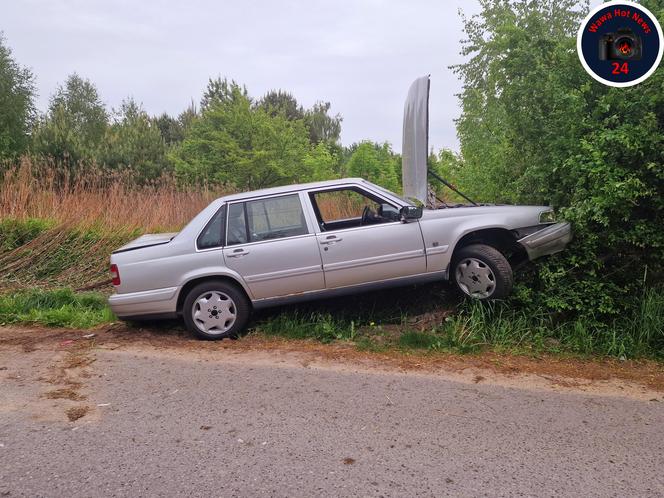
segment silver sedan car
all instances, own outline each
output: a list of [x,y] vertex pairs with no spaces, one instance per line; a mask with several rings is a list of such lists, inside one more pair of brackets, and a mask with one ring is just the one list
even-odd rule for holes
[[152,318],[181,316],[190,331],[205,339],[217,339],[236,335],[246,326],[253,309],[394,286],[451,279],[466,296],[482,300],[503,298],[510,293],[513,281],[512,265],[561,251],[573,237],[568,223],[554,223],[550,207],[484,205],[423,209],[391,192],[362,179],[351,178],[323,182],[286,186],[226,196],[214,201],[178,233],[144,235],[113,252],[111,259],[111,272],[116,292],[108,299],[113,312],[122,319]]

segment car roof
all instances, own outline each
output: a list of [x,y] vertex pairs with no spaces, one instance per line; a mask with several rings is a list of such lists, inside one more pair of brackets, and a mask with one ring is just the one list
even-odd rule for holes
[[266,196],[299,191],[329,187],[353,184],[363,184],[369,186],[373,184],[361,178],[343,178],[333,180],[281,186],[252,191],[233,194],[222,197],[218,200],[226,202],[249,198]]

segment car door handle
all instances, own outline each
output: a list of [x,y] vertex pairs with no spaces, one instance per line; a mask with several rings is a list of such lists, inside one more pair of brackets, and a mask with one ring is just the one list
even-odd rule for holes
[[327,237],[326,240],[320,241],[320,244],[323,245],[328,245],[333,244],[337,242],[340,242],[344,239],[334,236],[329,236],[331,237]]
[[226,256],[233,258],[244,256],[250,253],[249,252],[243,249],[237,249],[235,250]]

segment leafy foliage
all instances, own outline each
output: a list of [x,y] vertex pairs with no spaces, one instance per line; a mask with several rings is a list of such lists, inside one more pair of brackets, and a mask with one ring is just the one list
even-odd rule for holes
[[229,81],[227,78],[208,79],[208,84],[201,100],[201,109],[205,111],[216,104],[230,103],[242,100],[246,100],[250,101],[246,87],[240,85],[233,80]]
[[318,181],[327,180],[339,176],[337,169],[340,161],[336,148],[324,142],[320,142],[311,149],[303,159],[304,170],[308,172],[310,181]]
[[339,175],[339,148],[336,144],[340,129],[340,117],[329,117],[329,104],[318,104],[309,110],[304,110],[290,93],[272,90],[256,103],[248,94],[246,88],[226,79],[210,80],[201,103],[201,114],[193,119],[181,143],[177,144],[169,155],[179,179],[191,183],[217,183],[240,189],[254,189],[297,182],[328,179]]
[[309,131],[309,137],[311,142],[315,144],[322,142],[335,143],[339,140],[341,128],[342,117],[338,114],[332,116],[328,114],[332,105],[328,102],[317,102],[311,109],[306,111],[304,117],[305,122]]
[[201,116],[192,123],[190,131],[181,144],[172,151],[171,157],[178,177],[189,182],[198,183],[206,181],[220,183],[245,189],[253,189],[302,180],[309,178],[302,162],[309,148],[306,130],[302,121],[291,121],[281,114],[273,115],[261,107],[254,107],[245,90],[235,83],[225,81],[221,83],[212,82],[205,96]]
[[[463,113],[457,123],[464,163],[457,171],[457,181],[471,194],[484,201],[552,204],[574,225],[575,243],[566,251],[538,265],[528,286],[522,285],[519,294],[521,301],[570,316],[582,315],[599,320],[608,320],[636,304],[635,298],[646,283],[661,280],[664,260],[664,167],[664,73],[661,68],[643,84],[625,89],[608,88],[592,80],[582,69],[575,52],[575,36],[581,14],[573,0],[539,0],[534,2],[481,0],[482,14],[464,20],[467,38],[463,52],[470,60],[454,68],[465,82],[461,98]],[[648,2],[648,6],[661,17],[664,11],[662,2]]]
[[362,177],[393,191],[400,191],[401,188],[398,182],[397,172],[401,167],[400,162],[392,152],[390,145],[388,143],[378,144],[366,141],[357,145],[346,166],[346,170],[349,175],[355,177]]
[[272,116],[282,115],[284,117],[289,120],[299,120],[304,119],[305,114],[303,108],[292,94],[281,90],[272,90],[262,97],[258,103],[257,106],[267,112]]
[[170,169],[165,157],[166,147],[161,131],[157,125],[148,115],[132,98],[123,102],[115,121],[106,131],[101,151],[99,155],[100,162],[110,168],[114,169],[131,168],[141,180],[148,180],[157,178]]
[[96,158],[108,125],[108,115],[94,84],[76,74],[72,74],[67,79],[64,85],[60,86],[52,97],[47,114],[39,122],[34,132],[34,152],[52,158],[59,164],[63,164],[75,169],[81,161],[91,161]]
[[166,113],[152,119],[159,130],[164,141],[167,146],[173,145],[182,141],[189,130],[190,125],[197,116],[197,111],[193,103],[176,118],[173,117]]
[[114,174],[118,171],[128,172],[137,183],[146,184],[174,171],[178,179],[190,184],[212,183],[233,188],[250,189],[295,182],[328,179],[343,174],[344,149],[338,144],[341,128],[341,116],[330,114],[330,102],[318,102],[307,110],[288,92],[273,89],[257,102],[250,97],[246,87],[234,81],[219,77],[210,79],[201,99],[199,112],[193,103],[177,117],[164,113],[156,117],[149,116],[131,97],[124,101],[118,111],[108,112],[94,83],[74,73],[52,95],[47,111],[33,122],[33,83],[31,73],[15,64],[8,49],[0,39],[0,103],[9,111],[0,115],[0,159],[17,159],[29,144],[31,155],[46,160],[28,161],[57,171],[58,185],[63,185],[83,170],[101,170]]
[[29,142],[29,133],[34,115],[34,98],[35,92],[33,75],[29,69],[20,67],[13,58],[11,50],[6,46],[0,31],[0,160],[7,159],[13,159],[25,151]]

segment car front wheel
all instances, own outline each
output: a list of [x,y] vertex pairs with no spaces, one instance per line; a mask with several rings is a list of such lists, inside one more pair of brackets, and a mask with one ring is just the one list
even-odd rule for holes
[[246,327],[251,311],[250,303],[244,293],[234,285],[223,281],[207,281],[196,286],[190,291],[185,299],[182,311],[185,324],[187,329],[201,338],[212,340],[234,337]]
[[460,249],[453,262],[451,275],[460,291],[464,294],[474,299],[483,300],[499,299],[507,297],[511,291],[513,283],[512,268],[504,256],[496,249],[490,246],[482,244],[473,244]]

